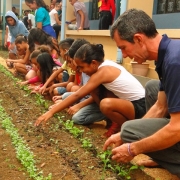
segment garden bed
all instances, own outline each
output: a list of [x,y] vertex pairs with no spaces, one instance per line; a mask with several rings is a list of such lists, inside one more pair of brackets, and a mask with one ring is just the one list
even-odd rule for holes
[[[43,177],[44,179],[61,180],[79,180],[122,179],[139,179],[143,180],[153,179],[147,176],[140,170],[131,171],[130,168],[137,168],[131,164],[123,165],[117,165],[109,162],[109,158],[105,157],[104,160],[102,157],[106,155],[102,151],[102,147],[105,141],[101,136],[105,130],[105,126],[103,122],[92,125],[88,127],[82,126],[75,126],[71,124],[71,121],[66,121],[71,118],[65,111],[52,118],[48,122],[46,126],[35,127],[34,123],[38,116],[39,116],[48,109],[46,109],[52,102],[46,101],[39,96],[29,93],[26,88],[22,88],[16,84],[17,79],[13,79],[10,74],[6,73],[0,65],[0,75],[1,79],[0,84],[0,105],[3,107],[4,111],[16,128],[20,138],[24,139],[24,142],[34,156],[36,171],[35,169],[36,178],[33,178],[27,171],[28,168],[23,166],[20,158],[19,161],[16,157],[17,152],[11,143],[12,141],[10,137],[4,129],[5,128],[0,127],[0,140],[2,145],[0,149],[0,179],[5,180],[16,180],[38,179],[38,177]],[[3,120],[4,116],[1,115],[0,119]]]

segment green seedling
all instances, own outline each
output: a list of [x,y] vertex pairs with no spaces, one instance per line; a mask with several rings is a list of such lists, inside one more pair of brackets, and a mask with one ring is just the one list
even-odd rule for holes
[[130,171],[137,170],[139,167],[137,165],[133,165],[129,168],[125,167],[126,166],[118,165],[117,164],[114,166],[114,170],[118,175],[119,176],[120,176],[128,180],[131,179],[130,173],[132,172]]
[[74,125],[73,121],[69,120],[67,120],[64,124],[66,130],[67,130],[76,138],[81,137],[79,136],[83,136],[82,135],[84,131],[85,130],[81,130],[74,126]]
[[41,94],[36,94],[36,103],[41,106],[45,107],[47,110],[48,106],[48,105],[46,101],[43,97],[44,96],[39,95]]
[[103,170],[102,180],[103,178],[104,180],[105,174],[105,170],[109,168],[113,169],[111,165],[111,159],[110,161],[111,151],[109,150],[105,150],[107,151],[101,152],[99,153],[98,156],[100,158],[104,165]]
[[6,113],[2,106],[0,104],[0,118],[2,125],[2,126],[10,136],[12,140],[12,144],[14,145],[16,151],[16,155],[17,159],[19,159],[21,163],[29,174],[30,178],[37,180],[49,180],[51,179],[51,175],[47,175],[49,176],[45,178],[41,175],[39,175],[38,170],[35,165],[34,155],[33,154],[30,150],[26,143],[20,135],[18,134],[18,130],[17,130],[12,122],[12,120]]
[[82,138],[84,139],[80,139],[81,143],[82,143],[82,147],[85,148],[89,149],[93,147],[92,142],[91,144],[90,139],[86,138]]
[[111,159],[110,161],[111,151],[109,150],[105,150],[107,151],[101,152],[99,153],[98,156],[100,158],[104,165],[104,170],[110,167],[111,167]]

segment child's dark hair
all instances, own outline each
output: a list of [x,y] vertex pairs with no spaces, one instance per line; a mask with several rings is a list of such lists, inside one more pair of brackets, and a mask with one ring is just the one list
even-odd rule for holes
[[35,58],[40,54],[43,53],[39,50],[35,50],[31,53],[30,58],[30,59]]
[[71,46],[74,41],[75,40],[71,38],[67,38],[65,39],[60,41],[59,45],[59,49],[60,48],[65,50],[66,48],[68,50]]
[[54,66],[58,66],[54,61],[50,54],[46,52],[41,53],[40,55],[38,55],[37,59],[38,65],[39,63],[42,79],[42,80],[43,85],[50,76],[51,76],[53,69]]
[[93,61],[91,60],[95,60],[99,62],[103,62],[104,60],[104,54],[103,45],[101,44],[85,44],[83,45],[79,48],[75,54],[74,58],[77,58],[86,63],[90,64]]
[[38,57],[38,55],[39,55],[45,52],[50,54],[50,50],[48,46],[44,45],[40,45],[42,46],[38,47],[38,49],[33,51],[30,56],[30,59]]
[[23,34],[19,34],[16,36],[15,43],[16,44],[22,44],[22,42],[28,43],[26,42],[28,42],[27,38],[28,37],[23,35]]
[[71,58],[74,58],[74,56],[76,52],[82,45],[90,43],[86,40],[84,39],[78,39],[74,41],[69,49],[68,54]]
[[43,52],[47,52],[47,53],[51,54],[50,49],[47,45],[42,45],[38,47],[38,51],[39,49],[43,54]]
[[59,56],[60,54],[60,53],[57,40],[55,39],[51,36],[43,31],[42,29],[38,28],[34,28],[29,31],[28,40],[29,48],[30,52],[33,52],[35,48],[35,43],[38,42],[38,44],[43,45],[49,45],[51,48],[56,50]]
[[[35,0],[38,7],[44,7],[48,12],[47,6],[44,1],[45,0]],[[34,0],[26,0],[24,1],[32,4]]]

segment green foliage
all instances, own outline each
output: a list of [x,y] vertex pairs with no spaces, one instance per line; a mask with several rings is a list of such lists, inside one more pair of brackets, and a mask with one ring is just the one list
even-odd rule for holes
[[17,159],[19,159],[21,163],[25,168],[29,174],[30,177],[36,180],[51,180],[51,174],[48,175],[48,177],[44,178],[42,175],[37,172],[38,171],[35,165],[34,155],[33,154],[30,150],[30,149],[26,144],[22,137],[19,136],[18,131],[15,127],[11,120],[12,120],[6,113],[3,108],[4,107],[0,106],[0,117],[2,125],[2,126],[10,136],[12,140],[12,144],[14,145],[16,151],[16,155]]
[[[10,135],[12,139],[12,142],[16,149],[17,154],[17,158],[19,159],[30,175],[30,177],[36,180],[51,180],[52,176],[53,175],[49,174],[48,177],[43,178],[42,172],[36,172],[38,171],[35,165],[35,162],[34,157],[32,153],[25,143],[23,139],[18,135],[18,131],[12,123],[10,118],[8,117],[4,111],[4,110],[0,105],[0,119],[2,119],[2,125]],[[110,169],[118,175],[126,179],[131,179],[130,175],[131,171],[135,170],[139,168],[138,166],[133,165],[130,167],[128,167],[124,165],[116,164],[112,163],[111,158],[111,151],[108,150],[103,152],[98,153],[98,156],[102,162],[104,166],[103,169],[103,180],[104,178],[105,170]],[[63,116],[59,117],[56,113],[55,117],[59,120],[59,123],[63,124],[66,130],[68,130],[75,138],[79,138],[83,148],[92,149],[93,147],[92,142],[91,144],[90,139],[86,138],[82,138],[84,131],[74,126],[74,125],[73,121],[69,120],[68,119],[65,123],[62,119],[65,117]],[[44,97],[39,94],[36,94],[36,103],[41,106],[45,107],[46,109],[48,108],[48,104]],[[13,76],[11,72],[4,68],[4,66],[0,65],[0,71],[1,71],[7,76],[11,78],[14,82],[18,82],[20,80]],[[20,88],[29,93],[30,93],[30,91],[27,86],[23,86]],[[51,137],[50,141],[56,144],[58,141],[57,142],[53,139]],[[54,128],[55,132],[59,127],[57,124]]]
[[99,159],[100,158],[104,165],[104,172],[106,169],[110,169],[113,170],[116,174],[117,172],[117,175],[126,179],[127,180],[131,179],[130,173],[132,173],[130,172],[139,168],[137,165],[132,165],[130,168],[125,166],[126,165],[118,164],[113,164],[110,159],[111,155],[111,151],[107,150],[108,151],[100,152],[98,155]]
[[36,103],[41,106],[46,107],[44,108],[48,109],[48,103],[47,102],[42,95],[38,94],[36,94]]
[[110,161],[111,151],[110,150],[106,150],[108,151],[100,152],[98,155],[99,159],[100,158],[104,165],[104,170],[108,168],[111,168],[111,159]]
[[83,130],[78,129],[80,128],[75,127],[73,121],[69,120],[67,120],[64,124],[66,130],[67,130],[76,138],[80,137],[81,136],[83,135],[81,134],[85,131]]
[[80,140],[82,144],[83,149],[84,148],[91,149],[93,146],[90,140],[91,139],[85,138],[81,138]]

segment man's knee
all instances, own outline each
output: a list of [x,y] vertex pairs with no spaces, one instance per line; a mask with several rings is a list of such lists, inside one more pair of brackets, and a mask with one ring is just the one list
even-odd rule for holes
[[129,120],[131,121],[127,121],[124,123],[123,124],[121,128],[121,132],[120,135],[121,133],[121,138],[124,143],[137,141],[138,140],[142,138],[138,137],[138,134],[136,134],[136,128],[134,126],[134,121],[136,120]]
[[159,89],[159,80],[151,80],[147,82],[145,86],[146,94],[151,94],[149,95],[157,96]]

